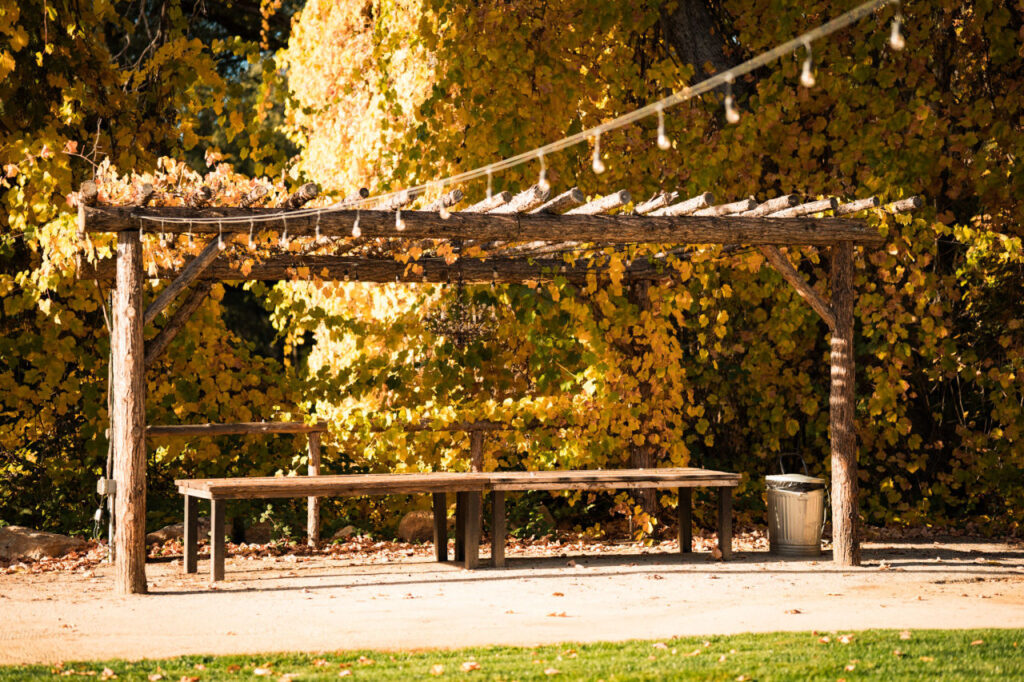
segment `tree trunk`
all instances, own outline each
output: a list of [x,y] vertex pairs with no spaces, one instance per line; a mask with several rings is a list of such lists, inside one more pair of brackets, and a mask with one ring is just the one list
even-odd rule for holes
[[833,560],[841,566],[855,566],[860,564],[857,451],[854,417],[855,386],[854,379],[854,335],[853,246],[846,242],[832,247],[832,295],[831,302],[836,324],[831,335],[830,445],[831,449]]
[[695,67],[695,80],[699,80],[732,67],[740,61],[730,56],[727,46],[725,23],[722,19],[723,12],[716,3],[710,0],[681,0],[674,5],[668,4],[672,11],[664,11],[661,18],[662,30],[665,40],[681,60]]
[[116,284],[113,300],[113,325],[111,337],[112,395],[110,421],[116,486],[115,589],[120,594],[147,593],[145,569],[146,493],[144,350],[143,333],[143,289],[142,247],[139,231],[118,234]]

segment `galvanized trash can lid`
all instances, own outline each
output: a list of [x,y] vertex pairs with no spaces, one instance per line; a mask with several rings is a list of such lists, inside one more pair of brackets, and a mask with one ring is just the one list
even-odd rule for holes
[[798,474],[781,474],[779,475],[770,475],[766,477],[767,485],[769,489],[793,492],[806,492],[825,488],[825,479]]

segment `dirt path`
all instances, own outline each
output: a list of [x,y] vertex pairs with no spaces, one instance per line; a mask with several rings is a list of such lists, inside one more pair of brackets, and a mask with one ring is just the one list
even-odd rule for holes
[[1024,627],[1024,551],[1003,544],[956,543],[914,544],[875,543],[864,546],[865,567],[839,571],[828,561],[780,561],[764,552],[741,552],[731,563],[714,562],[706,552],[680,557],[669,542],[648,550],[631,547],[598,556],[574,553],[567,557],[529,558],[514,554],[508,569],[471,572],[429,561],[429,546],[387,563],[360,555],[341,559],[289,557],[227,560],[227,580],[211,590],[206,574],[181,576],[178,562],[149,564],[151,595],[127,598],[111,597],[111,567],[103,565],[91,573],[14,574],[0,577],[0,664],[172,656],[189,653],[248,653],[287,650],[315,651],[363,648],[412,648],[668,637],[674,635],[784,630],[852,630],[868,628]]

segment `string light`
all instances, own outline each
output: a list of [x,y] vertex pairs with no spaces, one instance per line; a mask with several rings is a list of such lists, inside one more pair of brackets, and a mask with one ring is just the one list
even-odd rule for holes
[[658,130],[657,143],[659,148],[663,150],[667,150],[671,148],[671,143],[665,132],[664,112],[663,107],[659,107],[657,111],[658,115]]
[[358,238],[361,236],[362,232],[359,224],[360,220],[360,213],[358,208],[356,211],[356,216],[352,227],[351,234],[353,238]]
[[[481,167],[455,174],[442,180],[447,185],[460,184],[488,176],[488,198],[492,197],[492,177],[494,172],[499,172],[530,163],[537,158],[584,143],[602,133],[618,129],[659,113],[659,110],[675,106],[728,84],[737,77],[750,74],[787,55],[795,53],[810,42],[824,38],[867,17],[882,7],[899,4],[900,0],[868,0],[823,24],[776,46],[725,71],[714,75],[692,86],[683,87],[658,101],[628,112],[608,121],[557,140],[535,149],[528,150]],[[426,189],[424,184],[351,202],[340,202],[325,208],[298,209],[287,213],[295,217],[377,205],[381,202],[397,197],[404,192],[417,192]],[[898,51],[906,46],[900,30],[902,16],[897,13],[893,20],[890,46]],[[735,100],[729,91],[726,101],[726,119],[732,122],[738,121],[739,113],[736,109]],[[269,213],[257,217],[257,222],[270,222],[279,219],[283,212]],[[250,218],[244,216],[225,217],[227,223],[241,223]],[[188,218],[168,218],[168,222],[184,224]],[[154,216],[140,215],[139,220],[160,220]]]
[[396,210],[396,214],[395,229],[398,231],[403,231],[407,225],[401,216],[401,210],[400,208]]
[[250,228],[249,232],[248,245],[249,249],[255,249],[254,232],[254,221],[250,217]]
[[905,41],[901,33],[902,16],[898,11],[894,17],[892,22],[890,38],[890,45],[894,50],[899,51],[903,50],[905,46]]
[[287,224],[286,219],[282,214],[282,223],[283,225],[282,234],[279,241],[279,245],[286,250],[288,247]]
[[800,78],[800,82],[804,87],[809,88],[814,87],[816,81],[812,69],[812,54],[810,41],[805,44],[806,53],[806,57],[803,63],[802,72]]
[[726,81],[726,94],[724,102],[725,113],[725,117],[728,122],[732,124],[738,123],[740,119],[740,115],[735,106],[732,90],[732,79]]
[[600,132],[594,138],[594,145],[592,157],[592,169],[595,174],[600,174],[606,171],[606,167],[600,157],[601,152],[600,149]]
[[219,231],[218,234],[218,249],[221,251],[225,250],[226,246],[223,240],[223,224],[219,219],[218,224]]
[[320,231],[321,213],[317,213],[317,217],[315,227],[315,242],[320,243],[322,239]]
[[547,171],[545,157],[543,152],[538,152],[538,159],[540,163],[540,172],[538,181],[538,185],[542,191],[546,192],[550,190],[550,184],[547,179],[546,174]]
[[493,179],[492,170],[489,166],[486,170],[487,183],[486,198],[491,200],[493,192]]

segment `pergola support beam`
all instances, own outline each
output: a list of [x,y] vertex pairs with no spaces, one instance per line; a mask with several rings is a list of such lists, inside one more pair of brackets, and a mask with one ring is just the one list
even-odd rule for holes
[[140,235],[136,232],[123,232],[118,237],[117,249],[116,284],[113,297],[113,312],[111,336],[111,439],[115,478],[117,486],[115,512],[117,533],[113,539],[116,559],[114,580],[116,592],[120,594],[141,594],[147,592],[145,569],[146,497],[145,414],[144,352],[142,309],[143,297],[143,253]]
[[804,298],[811,307],[826,323],[830,330],[834,330],[836,323],[835,315],[830,304],[803,277],[792,264],[788,257],[781,252],[776,246],[761,246],[760,250],[770,264],[782,275],[785,280],[791,284],[800,296]]
[[145,324],[149,324],[183,291],[203,273],[217,257],[224,248],[224,244],[220,238],[215,238],[191,261],[185,266],[180,275],[163,290],[146,309],[143,319]]
[[832,247],[832,306],[836,321],[831,334],[830,442],[831,454],[833,561],[840,566],[857,566],[861,561],[859,536],[857,448],[855,427],[854,332],[853,245],[849,243],[842,243]]

